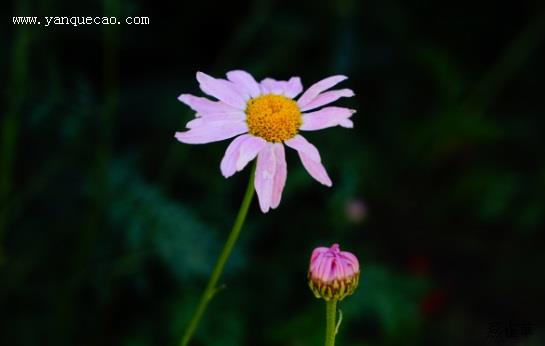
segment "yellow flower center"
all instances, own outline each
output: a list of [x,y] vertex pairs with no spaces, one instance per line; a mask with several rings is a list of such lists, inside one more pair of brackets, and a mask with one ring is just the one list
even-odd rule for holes
[[269,94],[254,98],[248,101],[246,111],[246,120],[250,134],[260,137],[270,142],[281,142],[293,138],[298,132],[299,127],[302,125],[302,119],[301,112],[296,102],[289,98],[279,95]]

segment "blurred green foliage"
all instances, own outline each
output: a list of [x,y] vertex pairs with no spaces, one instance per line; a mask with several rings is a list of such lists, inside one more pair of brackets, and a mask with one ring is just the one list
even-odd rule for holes
[[[344,83],[358,95],[340,103],[357,109],[354,130],[336,128],[307,135],[319,150],[335,185],[329,190],[312,181],[292,151],[287,153],[289,177],[280,208],[263,216],[255,203],[222,281],[226,286],[214,300],[194,339],[194,345],[315,345],[323,343],[325,306],[307,290],[306,271],[311,249],[336,242],[359,256],[362,268],[360,289],[340,304],[343,316],[338,345],[474,345],[497,344],[542,345],[545,341],[542,308],[545,304],[543,233],[545,223],[544,62],[545,7],[537,0],[510,4],[481,2],[321,1],[183,2],[161,3],[109,0],[97,3],[22,0],[6,5],[0,44],[3,69],[0,154],[0,345],[176,345],[232,223],[248,177],[248,169],[225,181],[218,168],[226,143],[192,146],[177,143],[172,136],[193,114],[175,99],[181,92],[199,93],[194,75],[198,69],[219,77],[230,69],[244,68],[259,78],[301,76],[305,86],[334,73],[351,77]],[[114,28],[12,25],[11,15],[113,15],[150,17],[151,25]],[[509,325],[531,324],[531,333],[507,334]]]

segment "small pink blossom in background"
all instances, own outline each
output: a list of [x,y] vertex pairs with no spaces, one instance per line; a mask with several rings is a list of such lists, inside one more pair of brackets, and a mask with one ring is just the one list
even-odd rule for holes
[[341,251],[338,244],[333,244],[330,248],[324,247],[318,247],[312,253],[308,272],[309,286],[317,298],[323,298],[326,300],[334,299],[341,300],[354,293],[359,281],[360,268],[358,260],[356,256],[349,252]]
[[299,134],[300,131],[314,131],[336,126],[352,128],[353,124],[350,118],[356,111],[341,107],[322,107],[335,101],[342,97],[350,97],[355,94],[349,89],[328,90],[348,77],[340,75],[329,77],[314,84],[304,92],[300,77],[293,77],[286,81],[278,81],[267,77],[258,83],[249,73],[239,70],[227,72],[227,79],[214,78],[198,71],[196,77],[203,92],[216,100],[185,94],[179,95],[179,100],[196,111],[195,118],[187,123],[187,131],[175,133],[175,137],[181,142],[189,144],[203,144],[236,137],[228,147],[220,164],[221,172],[226,178],[241,170],[251,161],[257,157],[255,187],[262,212],[278,207],[287,177],[287,167],[285,157],[284,145],[296,150],[304,167],[313,178],[324,185],[331,186],[332,182],[322,164],[320,155],[316,147]]
[[357,224],[361,223],[367,215],[367,208],[363,200],[358,198],[354,198],[347,201],[345,205],[345,213],[348,221]]

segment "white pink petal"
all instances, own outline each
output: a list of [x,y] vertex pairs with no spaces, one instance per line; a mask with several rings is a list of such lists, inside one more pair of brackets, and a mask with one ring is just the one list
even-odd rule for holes
[[243,96],[238,93],[232,82],[222,79],[217,79],[210,76],[206,74],[201,72],[197,72],[197,79],[199,82],[200,87],[203,92],[218,99],[219,100],[237,109],[244,110],[246,106],[246,102],[243,97]]
[[292,77],[287,82],[284,88],[284,95],[288,97],[293,99],[294,98],[302,92],[303,88],[300,77]]
[[278,81],[270,78],[266,78],[260,82],[260,87],[262,95],[263,94],[274,94],[281,95],[284,93],[286,81]]
[[308,131],[313,131],[335,126],[337,125],[348,128],[352,128],[353,124],[350,118],[355,112],[355,110],[341,107],[326,107],[314,112],[302,114],[303,122],[299,130]]
[[211,113],[219,113],[228,114],[234,112],[240,112],[240,110],[224,103],[219,101],[213,101],[203,97],[199,97],[188,94],[181,94],[178,98],[178,100],[184,103],[199,114],[199,115]]
[[314,84],[308,89],[304,92],[302,96],[298,99],[297,103],[301,108],[305,107],[308,103],[312,102],[320,93],[329,89],[347,78],[346,76],[338,75],[336,76],[328,77]]
[[287,177],[287,164],[285,158],[285,153],[284,146],[278,142],[273,145],[273,150],[275,153],[277,164],[276,170],[273,183],[273,190],[271,204],[271,208],[274,209],[278,207],[280,203],[283,190],[284,189]]
[[227,139],[243,133],[247,133],[248,129],[246,122],[232,122],[212,124],[201,124],[201,126],[193,126],[190,130],[183,132],[176,132],[175,136],[180,142],[188,144],[203,144]]
[[332,186],[332,183],[323,165],[322,166],[320,155],[318,151],[315,146],[308,142],[305,138],[300,135],[296,135],[295,137],[289,140],[284,142],[288,146],[294,149],[298,152],[300,158],[305,168],[310,175],[319,182],[327,186]]
[[237,86],[239,90],[245,94],[249,98],[254,98],[260,95],[260,89],[259,85],[255,79],[247,72],[240,70],[235,70],[227,73],[227,78]]
[[237,122],[245,122],[245,114],[230,113],[232,114],[210,114],[197,117],[186,124],[186,128],[193,128],[206,125],[211,126],[219,126],[230,123]]
[[241,171],[245,166],[257,156],[260,151],[264,149],[267,144],[265,140],[259,137],[248,135],[249,136],[241,145],[239,150],[239,154],[235,164],[236,171]]
[[261,138],[253,136],[249,134],[245,134],[238,137],[229,145],[221,162],[220,167],[222,174],[227,178],[233,175],[235,172],[240,171],[252,160],[256,157],[259,152],[265,147],[267,142]]
[[235,138],[228,146],[220,164],[220,168],[222,175],[227,178],[231,176],[236,172],[236,161],[238,160],[240,145],[251,135],[245,134]]
[[278,143],[268,143],[258,154],[254,185],[257,193],[260,207],[265,214],[269,209],[277,207],[280,201],[287,174],[284,152],[282,144]]
[[328,104],[333,102],[342,97],[350,97],[354,96],[354,92],[350,89],[341,89],[339,90],[333,90],[325,92],[320,94],[316,97],[310,102],[301,108],[301,111],[306,111],[314,109]]

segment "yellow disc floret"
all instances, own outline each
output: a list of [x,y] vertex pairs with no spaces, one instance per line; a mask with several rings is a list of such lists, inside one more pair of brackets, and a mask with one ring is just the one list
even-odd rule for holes
[[246,111],[246,120],[250,134],[260,137],[270,142],[281,142],[292,138],[297,134],[302,122],[301,112],[296,102],[289,98],[279,95],[269,94],[257,97],[248,101]]

